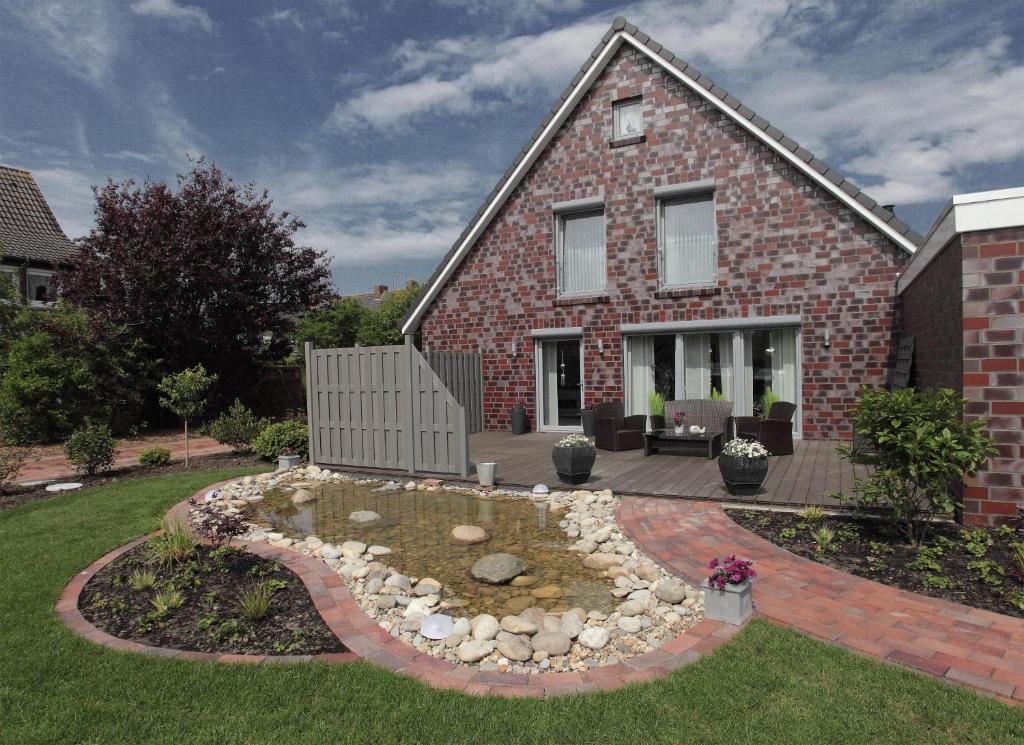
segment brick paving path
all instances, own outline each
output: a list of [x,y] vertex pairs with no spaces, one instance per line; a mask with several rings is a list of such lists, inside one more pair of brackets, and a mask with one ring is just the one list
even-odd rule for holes
[[[628,498],[621,503],[617,518],[624,531],[666,568],[696,585],[704,575],[709,558],[735,553],[755,561],[759,577],[753,587],[757,615],[821,640],[987,693],[1011,704],[1024,702],[1024,621],[875,583],[801,558],[749,532],[729,519],[719,504],[651,498]],[[351,653],[317,657],[334,662],[360,658],[437,687],[452,688],[475,694],[540,697],[618,687],[633,682],[654,680],[703,656],[727,641],[742,628],[705,620],[649,653],[618,664],[581,672],[528,675],[482,671],[449,663],[424,654],[392,636],[362,611],[339,577],[322,562],[285,549],[241,541],[253,553],[278,559],[303,579],[320,614]],[[112,637],[88,623],[77,610],[78,595],[96,571],[143,541],[143,537],[106,555],[78,574],[66,587],[55,609],[73,632],[114,649],[206,661],[235,662],[305,661],[309,656],[220,655],[155,648]],[[188,511],[187,501],[169,511],[171,517],[184,518]],[[198,498],[219,484],[198,491]]]
[[[157,434],[129,440],[119,440],[116,449],[114,468],[121,468],[139,465],[138,458],[142,451],[151,447],[164,447],[170,450],[172,461],[184,460],[185,444],[183,432],[173,434]],[[36,456],[22,467],[16,478],[17,483],[70,478],[74,477],[76,469],[66,460],[61,446],[48,446],[41,449]],[[189,442],[190,458],[230,452],[230,447],[222,445],[211,438],[192,436]]]
[[754,586],[755,609],[760,616],[813,637],[838,644],[869,656],[906,666],[945,680],[963,684],[1012,703],[1024,703],[1024,620],[913,593],[854,576],[795,555],[739,527],[715,503],[647,498],[624,499],[617,518],[624,531],[666,568],[695,582],[705,575],[705,565],[712,557],[733,554],[755,560],[759,577]]

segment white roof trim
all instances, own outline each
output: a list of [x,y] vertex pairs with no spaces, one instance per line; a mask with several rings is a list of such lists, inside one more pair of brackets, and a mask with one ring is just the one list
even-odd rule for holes
[[422,317],[480,235],[567,118],[624,42],[646,55],[698,95],[716,106],[743,128],[760,140],[902,248],[912,254],[917,250],[917,246],[886,223],[848,194],[786,148],[782,144],[707,89],[681,72],[664,58],[639,42],[624,30],[619,30],[608,42],[599,56],[589,68],[526,154],[507,179],[446,263],[442,271],[423,295],[402,328],[402,334],[412,334],[418,326]]
[[904,269],[897,282],[897,293],[903,293],[955,236],[962,233],[993,230],[1024,225],[1024,186],[1000,190],[954,195],[943,208],[921,247]]

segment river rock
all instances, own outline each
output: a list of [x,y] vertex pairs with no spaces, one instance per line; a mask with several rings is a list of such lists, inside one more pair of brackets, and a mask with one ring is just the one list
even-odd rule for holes
[[392,553],[391,549],[387,547],[378,545],[368,546],[367,552],[376,557],[387,555]]
[[470,640],[461,643],[457,649],[456,654],[461,661],[467,663],[476,662],[485,657],[493,651],[493,647],[490,641]]
[[618,610],[621,615],[627,617],[637,616],[643,613],[645,608],[641,602],[634,600],[628,600],[619,605]]
[[452,528],[449,538],[452,543],[460,545],[471,545],[481,543],[488,540],[488,535],[486,531],[480,527],[469,525],[459,525]]
[[635,572],[641,579],[652,583],[659,580],[661,576],[659,568],[652,564],[642,564],[636,568]]
[[591,650],[599,650],[606,646],[610,638],[608,630],[602,627],[587,627],[581,631],[578,637],[579,644]]
[[366,550],[367,546],[364,542],[351,540],[342,543],[340,548],[343,556],[351,559],[360,558]]
[[528,595],[512,597],[506,602],[505,607],[514,614],[520,613],[534,603],[534,598]]
[[519,613],[520,618],[534,624],[539,628],[543,625],[546,614],[547,614],[545,609],[538,607],[528,607]]
[[583,560],[583,565],[589,568],[601,570],[606,570],[614,566],[622,565],[625,561],[625,556],[603,552],[598,552],[586,556]]
[[319,550],[320,557],[324,559],[337,559],[341,557],[342,553],[336,546],[330,544],[322,545]]
[[381,516],[376,512],[369,510],[359,510],[350,513],[349,518],[350,521],[357,524],[368,524],[381,520]]
[[385,580],[384,585],[387,587],[393,587],[408,592],[411,588],[411,583],[408,577],[400,573],[396,573],[391,575]]
[[569,652],[572,642],[568,635],[559,631],[540,631],[530,639],[534,650],[547,652],[551,656],[565,655]]
[[686,599],[686,586],[682,583],[676,580],[661,580],[656,586],[654,592],[655,596],[660,600],[671,605],[679,604]]
[[478,560],[471,568],[471,575],[476,579],[493,584],[502,584],[523,573],[526,569],[526,564],[519,558],[507,553],[497,553],[487,555]]
[[511,579],[510,585],[516,587],[525,587],[533,585],[538,581],[537,577],[526,575],[521,575]]
[[315,500],[315,496],[309,490],[300,488],[301,489],[296,489],[292,496],[292,502],[295,504],[304,504]]
[[563,597],[563,592],[559,587],[552,585],[551,585],[533,589],[530,594],[535,598],[540,599],[555,599]]
[[517,616],[511,615],[502,618],[500,626],[503,630],[513,634],[535,634],[538,630],[538,626]]
[[641,619],[635,616],[631,617],[624,616],[619,618],[617,624],[619,628],[628,633],[638,633],[642,627]]
[[560,630],[572,639],[576,639],[582,631],[584,627],[578,616],[570,612],[562,614]]
[[471,624],[473,639],[477,641],[490,641],[495,637],[500,629],[499,623],[495,617],[489,614],[481,614],[472,619]]
[[470,619],[464,617],[460,617],[454,621],[453,628],[453,633],[458,634],[461,636],[466,636],[470,634],[472,630]]
[[503,656],[509,659],[521,662],[524,662],[532,658],[533,650],[530,645],[522,641],[518,637],[513,637],[508,639],[497,642],[497,650]]

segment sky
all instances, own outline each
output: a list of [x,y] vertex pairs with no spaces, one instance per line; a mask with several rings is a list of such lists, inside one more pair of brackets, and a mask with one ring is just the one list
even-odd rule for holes
[[1024,17],[1020,0],[909,0],[893,2],[782,0],[638,0],[631,2],[557,0],[0,0],[0,162],[32,170],[65,231],[74,239],[93,227],[93,186],[110,180],[171,180],[188,169],[187,155],[205,155],[238,181],[253,181],[307,225],[297,241],[327,251],[339,292],[355,292],[427,277],[614,19],[621,13],[882,202],[895,204],[897,215],[925,234],[951,194],[1024,185]]

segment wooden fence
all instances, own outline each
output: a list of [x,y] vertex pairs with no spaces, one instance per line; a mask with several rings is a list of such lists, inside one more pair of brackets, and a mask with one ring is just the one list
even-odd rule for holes
[[420,352],[413,345],[327,349],[314,349],[308,342],[305,349],[307,377],[307,410],[310,433],[310,461],[318,464],[381,468],[467,475],[469,471],[467,410],[449,390]]
[[470,434],[483,432],[483,388],[481,355],[480,354],[427,351],[424,355],[429,365],[456,399],[466,409],[467,429]]

